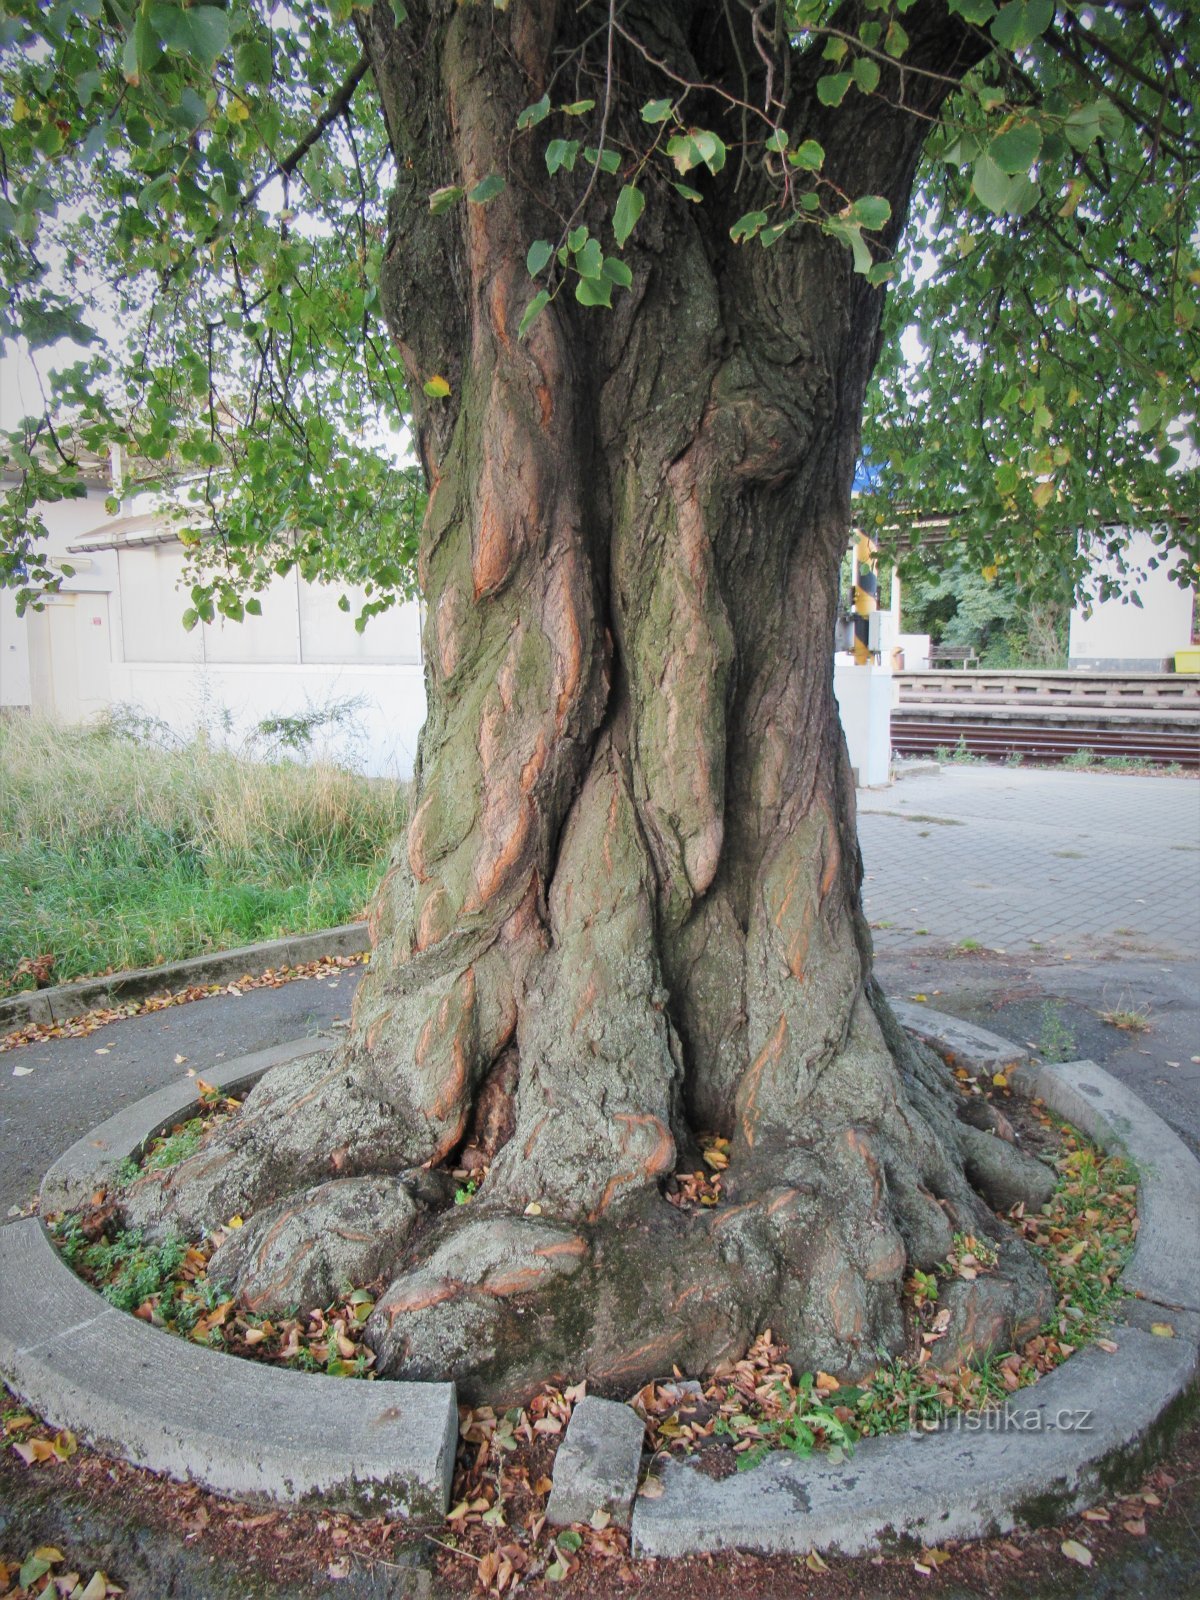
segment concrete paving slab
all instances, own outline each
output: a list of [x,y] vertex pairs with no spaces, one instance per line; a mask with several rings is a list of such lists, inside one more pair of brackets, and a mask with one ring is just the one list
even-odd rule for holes
[[448,1508],[458,1426],[455,1386],[451,1383],[366,1382],[286,1371],[233,1358],[163,1333],[109,1305],[65,1267],[37,1218],[0,1227],[0,1375],[40,1415],[104,1452],[236,1498],[336,1507],[372,1514],[440,1519]]
[[[47,1171],[40,1190],[40,1208],[42,1216],[81,1207],[96,1189],[107,1184],[116,1168],[128,1157],[140,1157],[146,1144],[165,1129],[195,1113],[197,1098],[196,1079],[183,1077],[113,1115],[67,1149]],[[311,1055],[330,1052],[335,1046],[334,1038],[294,1040],[217,1065],[201,1076],[229,1095],[247,1091],[270,1068]]]
[[1108,941],[1136,938],[1142,946],[1181,954],[1200,954],[1200,785],[1193,778],[949,764],[938,774],[859,796],[858,831],[865,864],[864,901],[881,952],[910,946],[920,938],[951,943],[971,941],[1010,952],[1038,947],[1079,954]]
[[552,1491],[547,1506],[547,1521],[557,1526],[589,1521],[597,1510],[608,1513],[616,1525],[627,1528],[637,1483],[644,1431],[642,1419],[627,1405],[586,1395],[575,1407],[554,1462]]

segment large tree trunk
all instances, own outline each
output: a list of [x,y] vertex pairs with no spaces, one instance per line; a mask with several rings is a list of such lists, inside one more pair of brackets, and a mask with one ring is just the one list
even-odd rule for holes
[[[451,382],[449,399],[418,402],[418,434],[432,492],[421,556],[429,710],[407,839],[396,851],[371,915],[375,953],[357,998],[351,1042],[322,1072],[291,1068],[264,1081],[231,1138],[134,1195],[133,1214],[194,1226],[257,1211],[224,1259],[248,1300],[268,1309],[359,1271],[394,1273],[368,1330],[383,1372],[459,1378],[471,1395],[509,1396],[554,1373],[627,1389],[662,1370],[708,1368],[770,1325],[799,1365],[855,1372],[903,1344],[902,1280],[947,1255],[954,1231],[998,1230],[964,1177],[951,1090],[938,1068],[904,1042],[871,983],[851,776],[832,693],[832,640],[862,402],[876,348],[881,302],[838,243],[805,226],[771,249],[730,243],[729,221],[752,204],[762,175],[728,176],[696,207],[661,186],[626,253],[635,281],[608,312],[576,306],[569,289],[518,339],[532,287],[522,263],[531,240],[558,234],[581,187],[547,182],[539,137],[513,135],[518,110],[538,98],[583,18],[546,0],[516,0],[507,13],[468,4],[432,20],[422,52],[398,48],[389,4],[364,29],[401,168],[385,294],[416,394],[435,372]],[[923,125],[884,101],[863,98],[817,132],[847,193],[884,192],[902,217]],[[961,1307],[958,1349],[985,1348],[1046,1311],[1043,1283],[1015,1246],[1005,1248],[1000,1275]],[[677,1166],[695,1168],[702,1133],[731,1140],[723,1203],[705,1211],[668,1204],[662,1191]],[[638,19],[653,49],[695,79],[727,69],[659,5]],[[608,137],[642,139],[637,107],[661,85],[629,50],[614,85]],[[431,219],[426,196],[442,182],[471,186],[495,170],[508,176],[498,199]],[[469,1207],[437,1175],[463,1163],[487,1175]],[[328,1236],[340,1196],[358,1221]]]

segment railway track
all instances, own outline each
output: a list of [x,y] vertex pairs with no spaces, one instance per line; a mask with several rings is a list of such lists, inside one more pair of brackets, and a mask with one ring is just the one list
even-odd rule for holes
[[1060,761],[1085,749],[1099,758],[1131,759],[1148,764],[1200,767],[1200,679],[1172,674],[1012,673],[960,671],[897,674],[898,702],[892,711],[892,746],[902,755],[929,755],[943,750],[964,749],[975,755],[996,759],[1017,755],[1048,762]]

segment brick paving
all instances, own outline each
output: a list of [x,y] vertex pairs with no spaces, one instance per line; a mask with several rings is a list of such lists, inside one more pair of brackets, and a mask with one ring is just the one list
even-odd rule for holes
[[864,900],[879,952],[972,940],[1005,951],[1095,953],[1098,944],[1129,953],[1159,951],[1178,956],[1200,955],[1200,781],[1184,778],[950,764],[939,773],[911,776],[885,790],[859,792],[859,834],[865,865]]

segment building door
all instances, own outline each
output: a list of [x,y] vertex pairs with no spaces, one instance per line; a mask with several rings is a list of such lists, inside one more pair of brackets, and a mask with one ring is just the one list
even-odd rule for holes
[[50,597],[41,613],[28,612],[32,710],[67,725],[90,720],[110,705],[109,669],[111,658],[108,594],[97,592],[74,592]]

